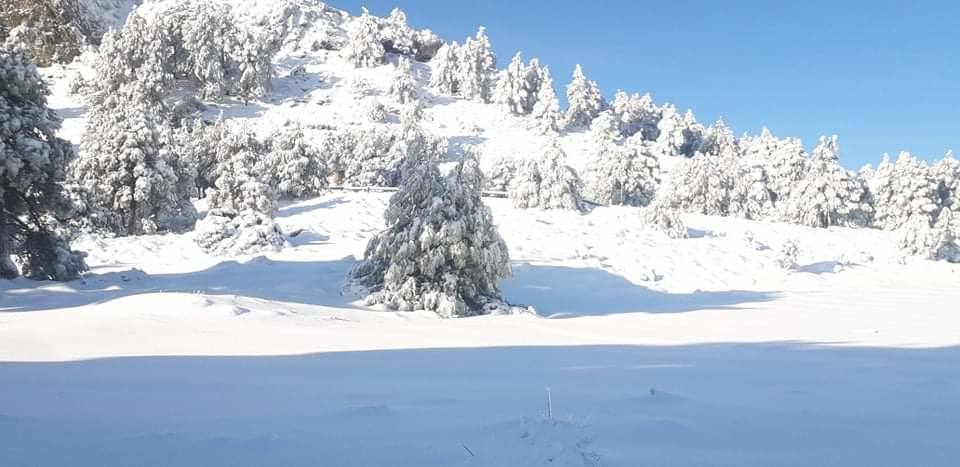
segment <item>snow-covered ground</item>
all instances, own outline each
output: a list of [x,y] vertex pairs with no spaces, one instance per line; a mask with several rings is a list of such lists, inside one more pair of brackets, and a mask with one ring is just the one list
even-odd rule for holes
[[[119,240],[87,238],[77,245],[91,252],[92,274],[81,283],[39,285],[22,279],[0,286],[0,465],[199,465],[956,465],[960,409],[960,313],[960,270],[944,263],[901,261],[885,232],[804,228],[688,215],[692,238],[677,241],[644,229],[634,208],[600,208],[589,214],[517,211],[503,200],[489,200],[514,259],[514,277],[503,286],[509,300],[534,306],[540,314],[443,320],[424,314],[365,310],[346,287],[346,276],[371,234],[381,229],[385,194],[333,193],[283,207],[278,220],[287,232],[304,229],[284,251],[260,257],[227,259],[205,256],[185,234]],[[800,242],[800,268],[788,273],[775,264],[776,250],[788,238]],[[546,387],[550,387],[554,420],[545,421]]]

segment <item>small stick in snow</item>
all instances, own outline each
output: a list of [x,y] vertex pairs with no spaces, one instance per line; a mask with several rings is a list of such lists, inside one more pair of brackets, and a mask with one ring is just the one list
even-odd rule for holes
[[475,454],[464,444],[462,444],[462,447],[469,453],[471,457],[475,457]]
[[551,391],[549,387],[546,387],[546,415],[548,420],[553,420],[552,406],[552,402]]

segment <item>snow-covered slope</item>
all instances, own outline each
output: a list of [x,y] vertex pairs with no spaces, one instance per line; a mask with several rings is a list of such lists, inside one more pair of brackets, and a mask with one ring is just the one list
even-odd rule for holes
[[[674,240],[642,228],[636,208],[604,208],[585,215],[514,210],[503,200],[489,200],[514,259],[514,277],[503,285],[507,298],[534,306],[540,314],[443,320],[427,314],[372,311],[359,307],[344,280],[369,237],[381,228],[385,194],[335,193],[283,207],[278,220],[287,231],[301,231],[284,251],[260,257],[214,258],[201,253],[186,234],[126,239],[83,239],[94,272],[81,283],[41,284],[20,280],[0,285],[0,403],[0,465],[91,465],[376,465],[548,465],[551,457],[566,465],[904,465],[949,465],[956,456],[957,378],[950,376],[959,362],[959,270],[944,263],[901,261],[886,233],[856,230],[822,230],[688,215],[693,239]],[[775,252],[786,239],[799,241],[800,268],[789,273],[776,266]],[[544,421],[545,386],[550,387],[556,421]]]

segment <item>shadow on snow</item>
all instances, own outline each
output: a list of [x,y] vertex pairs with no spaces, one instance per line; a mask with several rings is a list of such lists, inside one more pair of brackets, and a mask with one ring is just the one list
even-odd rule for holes
[[702,310],[725,310],[745,308],[746,304],[770,301],[777,297],[776,293],[747,291],[698,291],[691,293],[667,293],[653,290],[633,283],[623,277],[601,269],[521,264],[514,267],[514,276],[503,284],[504,296],[512,302],[534,306],[541,316],[553,318],[566,318],[631,313],[678,313]]

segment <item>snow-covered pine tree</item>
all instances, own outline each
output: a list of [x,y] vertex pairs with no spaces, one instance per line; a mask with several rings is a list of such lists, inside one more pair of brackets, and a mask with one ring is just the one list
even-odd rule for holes
[[475,36],[466,40],[464,44],[460,55],[459,78],[460,86],[459,93],[464,98],[486,103],[491,102],[497,70],[496,58],[492,50],[491,44],[486,34],[485,28],[481,26]]
[[436,89],[438,92],[449,95],[455,95],[459,93],[461,87],[459,72],[460,56],[462,53],[461,47],[455,42],[444,44],[430,62],[432,69],[432,73],[430,86]]
[[92,108],[81,145],[81,153],[71,166],[71,179],[81,190],[86,201],[87,216],[95,226],[122,236],[148,234],[182,228],[181,220],[190,216],[192,205],[189,199],[181,199],[174,165],[164,158],[176,155],[164,151],[159,118],[152,111],[148,102],[136,86],[125,86]]
[[660,197],[665,206],[686,212],[711,215],[725,216],[730,214],[731,196],[737,175],[728,156],[699,153],[693,157],[680,160],[674,167]]
[[270,149],[258,164],[258,172],[266,175],[269,184],[281,197],[304,198],[318,195],[327,185],[327,171],[325,162],[319,150],[306,142],[302,127],[297,123],[289,123],[284,127],[271,135],[266,146]]
[[609,109],[617,122],[620,135],[628,138],[638,134],[641,140],[648,141],[656,140],[659,135],[658,125],[661,118],[661,110],[654,105],[651,96],[648,94],[641,96],[637,94],[629,95],[622,91],[618,91]]
[[186,54],[184,65],[199,84],[199,96],[204,99],[218,100],[231,92],[227,77],[237,74],[235,59],[241,51],[239,31],[226,4],[221,2],[195,2],[184,15],[180,15],[182,36],[182,47]]
[[582,190],[582,184],[578,174],[566,163],[566,155],[557,141],[554,140],[546,146],[538,157],[521,162],[509,190],[509,195],[514,206],[518,208],[565,209],[584,211],[586,207],[581,194]]
[[[609,109],[600,113],[592,122],[590,128],[590,135],[592,143],[600,147],[606,145],[619,143],[622,140],[618,122],[615,115]],[[635,143],[640,145],[644,145],[645,141],[639,141],[631,140],[631,144]]]
[[517,162],[514,158],[498,157],[485,172],[485,183],[484,187],[486,190],[500,192],[507,192],[517,174],[518,168]]
[[391,309],[404,311],[427,310],[447,318],[484,314],[507,308],[501,297],[499,282],[511,274],[507,246],[498,233],[490,211],[481,201],[482,176],[475,160],[466,157],[445,177],[431,161],[408,161],[409,167],[399,190],[391,199],[385,214],[387,229],[371,240],[367,248],[364,261],[350,275],[372,292],[367,299],[368,305],[381,304]]
[[938,185],[926,163],[903,151],[894,164],[890,163],[889,158],[885,156],[883,161],[879,164],[873,178],[869,184],[875,210],[874,223],[877,227],[887,230],[895,230],[918,218],[926,219],[928,226],[934,223],[938,208]]
[[568,127],[589,126],[590,122],[604,109],[604,101],[598,85],[595,81],[588,80],[583,72],[582,68],[578,63],[574,70],[571,82],[567,85],[568,108],[566,114],[566,123]]
[[795,138],[780,139],[774,136],[765,126],[758,137],[745,137],[741,142],[745,161],[751,166],[762,168],[769,192],[770,202],[776,207],[788,201],[792,191],[804,177],[807,169],[807,157],[801,141]]
[[234,93],[246,103],[253,99],[264,95],[270,90],[273,72],[272,53],[266,48],[269,41],[246,30],[242,35],[243,39],[238,46],[236,59],[237,75]]
[[560,104],[553,84],[554,83],[548,67],[543,67],[538,69],[538,82],[539,86],[535,96],[535,103],[531,111],[531,116],[534,120],[535,127],[546,133],[553,133],[560,130],[563,115],[560,108]]
[[56,235],[65,200],[62,190],[66,166],[74,156],[71,143],[55,136],[62,120],[47,106],[48,89],[29,56],[25,52],[0,49],[0,140],[2,147],[0,154],[0,279],[12,279],[21,274],[10,256],[18,256],[25,276],[38,279],[67,280],[75,278],[86,269],[82,254],[72,251],[64,240]]
[[507,68],[501,72],[494,91],[493,97],[493,101],[501,106],[506,112],[518,115],[523,115],[529,112],[533,98],[528,93],[526,75],[527,77],[527,67],[523,62],[522,56],[519,51],[513,58]]
[[943,158],[934,165],[933,169],[933,176],[937,180],[938,186],[939,205],[942,208],[954,210],[960,210],[960,162],[954,156],[953,151],[948,151]]
[[263,146],[244,145],[226,161],[221,164],[215,186],[208,197],[209,211],[206,217],[197,223],[193,240],[205,250],[213,254],[234,255],[253,253],[266,250],[278,250],[284,245],[284,238],[282,232],[273,219],[277,209],[277,193],[263,177],[257,165],[263,158]]
[[361,15],[356,19],[350,30],[347,43],[341,53],[344,58],[356,67],[375,67],[381,65],[384,61],[386,53],[380,38],[379,26],[375,18],[369,14],[365,7]]
[[692,110],[681,116],[673,105],[668,104],[661,111],[661,117],[657,124],[658,135],[656,139],[655,150],[663,157],[679,156],[691,157],[699,150],[706,136],[706,129],[695,120]]
[[406,104],[414,101],[418,99],[416,81],[414,77],[411,60],[405,57],[400,57],[395,68],[392,82],[390,86],[389,93],[402,104]]
[[782,219],[788,222],[814,227],[845,226],[865,226],[869,224],[872,209],[867,201],[867,190],[858,178],[840,166],[837,135],[828,138],[822,137],[813,152],[805,176],[794,190],[790,198],[780,206]]
[[623,146],[608,142],[600,144],[586,175],[586,191],[593,201],[601,204],[612,205],[646,206],[653,200],[659,181],[659,162],[646,145],[637,145]]
[[409,26],[405,12],[398,8],[394,8],[384,22],[380,32],[381,40],[385,51],[410,57],[415,57],[417,53],[416,32]]

